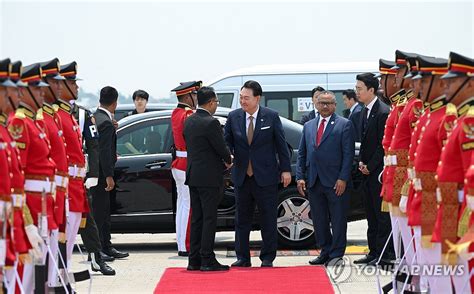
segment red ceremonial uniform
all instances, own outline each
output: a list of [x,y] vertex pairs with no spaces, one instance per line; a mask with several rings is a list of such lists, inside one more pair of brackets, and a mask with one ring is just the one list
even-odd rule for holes
[[398,209],[401,197],[401,191],[403,186],[407,179],[408,155],[412,134],[417,122],[423,111],[423,105],[422,100],[415,98],[411,90],[406,93],[406,102],[402,101],[402,104],[406,103],[398,121],[390,147],[388,152],[391,157],[390,161],[392,165],[396,166],[393,177],[393,185],[392,198],[387,200],[391,200],[392,207],[396,209],[392,212],[396,215],[400,215],[402,213]]
[[410,213],[413,213],[414,225],[421,225],[422,243],[426,247],[431,240],[431,238],[436,220],[437,208],[436,194],[437,182],[435,176],[442,149],[443,139],[439,137],[439,131],[445,115],[447,102],[445,96],[441,96],[433,101],[430,105],[430,112],[427,116],[427,123],[422,127],[415,155],[414,168],[416,177],[413,182],[415,193]]
[[77,172],[74,176],[74,170],[81,170],[85,171],[85,159],[82,146],[82,136],[80,128],[73,116],[71,112],[72,108],[70,104],[62,100],[59,100],[57,114],[61,117],[63,128],[63,135],[66,142],[66,149],[68,156],[68,164],[71,171],[69,175],[69,188],[68,192],[69,206],[69,210],[73,212],[89,212],[89,207],[84,186],[84,178],[85,174],[83,175]]
[[[455,127],[453,129],[454,121],[452,118],[456,115],[456,107],[449,103],[446,116],[447,118],[443,124],[445,133],[451,132],[443,149],[437,172],[437,176],[439,189],[437,194],[439,207],[432,239],[433,242],[441,242],[443,255],[448,252],[449,247],[445,240],[455,243],[458,237],[458,217],[463,199],[458,197],[463,194],[464,177],[470,165],[471,157],[474,146],[474,138],[468,138],[470,137],[464,130],[465,123],[474,119],[474,117],[471,117],[474,113],[468,114],[469,104],[464,104],[459,107],[459,118]],[[467,231],[467,222],[465,228]]]
[[23,206],[27,204],[26,203],[24,188],[24,174],[21,165],[21,161],[18,150],[15,145],[15,143],[10,136],[6,127],[8,118],[4,114],[0,114],[0,134],[6,143],[7,150],[10,152],[10,163],[11,170],[10,168],[11,199],[13,210],[13,226],[14,250],[19,254],[23,254],[27,253],[31,246],[27,237],[25,229],[24,214]]
[[35,225],[38,225],[38,217],[41,212],[41,199],[42,191],[45,191],[47,196],[47,211],[48,229],[53,230],[58,228],[54,218],[54,200],[52,194],[55,188],[54,179],[56,166],[50,155],[49,141],[45,132],[35,118],[35,113],[24,104],[20,104],[20,106],[12,117],[8,125],[8,129],[12,137],[15,141],[20,153],[21,165],[25,174],[25,184],[26,202],[30,210]]
[[382,179],[383,179],[381,194],[385,203],[391,202],[393,186],[393,176],[395,167],[388,163],[388,151],[391,144],[397,123],[398,123],[399,117],[403,110],[405,106],[404,104],[397,104],[403,94],[404,96],[406,91],[402,89],[393,95],[390,99],[392,103],[392,108],[386,122],[382,143],[384,150],[385,154],[384,161],[384,167]]
[[187,117],[193,114],[193,110],[187,105],[183,103],[178,103],[177,107],[172,113],[171,119],[172,123],[172,130],[175,147],[177,152],[177,156],[172,163],[172,167],[186,172],[187,158],[179,156],[179,151],[186,152],[186,144],[183,135],[184,123]]
[[57,226],[58,225],[61,232],[65,232],[65,200],[68,184],[68,166],[66,149],[64,140],[61,120],[51,105],[44,103],[42,108],[43,120],[50,145],[50,149],[54,152],[51,152],[51,157],[54,161],[56,165],[55,184],[56,182],[56,193],[54,205],[54,215]]

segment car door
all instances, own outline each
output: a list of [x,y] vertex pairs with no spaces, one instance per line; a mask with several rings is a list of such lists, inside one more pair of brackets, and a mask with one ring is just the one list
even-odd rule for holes
[[171,136],[171,129],[170,116],[166,117],[155,117],[131,123],[120,128],[117,134],[117,146],[118,160],[115,167],[116,191],[111,204],[112,214],[119,215],[129,215],[156,216],[155,221],[160,219],[167,222],[173,222],[173,203],[172,198],[173,184],[171,172],[171,164],[172,160],[170,152]]

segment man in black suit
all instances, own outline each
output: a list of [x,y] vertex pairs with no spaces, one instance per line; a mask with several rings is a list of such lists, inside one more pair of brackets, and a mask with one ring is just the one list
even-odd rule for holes
[[192,216],[191,221],[190,249],[188,270],[215,271],[229,270],[229,267],[221,264],[216,260],[214,252],[214,244],[217,220],[217,208],[223,194],[223,171],[231,167],[232,157],[230,152],[225,143],[221,126],[218,120],[213,117],[219,102],[212,87],[203,87],[197,92],[198,106],[197,112],[186,119],[183,133],[187,148],[187,166],[185,183],[190,189]]
[[326,90],[322,87],[318,86],[314,88],[313,89],[311,93],[311,94],[314,110],[313,110],[306,114],[302,116],[301,121],[300,119],[300,124],[304,125],[306,122],[310,120],[315,118],[318,111],[316,107],[317,103],[317,98],[321,92],[325,91]]
[[236,231],[236,252],[238,260],[231,266],[246,267],[251,267],[249,244],[249,236],[252,225],[252,221],[256,202],[260,216],[260,225],[263,243],[260,253],[261,267],[272,267],[276,256],[277,242],[277,196],[279,182],[284,187],[288,186],[291,181],[291,171],[289,151],[281,121],[277,112],[268,108],[259,105],[262,89],[258,82],[250,80],[244,83],[240,92],[240,108],[230,112],[225,127],[225,139],[229,148],[235,157],[232,178],[236,192],[236,203],[237,209],[235,221]]
[[102,251],[107,255],[117,258],[123,258],[128,257],[128,253],[118,251],[111,245],[110,226],[110,192],[115,188],[114,175],[114,169],[117,158],[116,155],[116,131],[113,120],[113,114],[117,106],[118,94],[117,90],[109,85],[101,89],[100,96],[100,105],[94,115],[99,135],[99,173],[98,184],[91,188],[92,200],[92,205],[93,215],[97,225],[102,246]]
[[353,123],[355,136],[355,140],[356,142],[360,142],[360,121],[361,123],[360,116],[361,112],[363,108],[359,103],[357,96],[354,90],[350,89],[349,89],[342,92],[343,96],[343,101],[348,111],[348,115],[347,118]]
[[[368,225],[367,235],[369,250],[369,254],[353,263],[360,264],[366,263],[371,265],[375,265],[390,234],[391,230],[391,223],[389,213],[381,211],[382,198],[380,196],[381,188],[381,184],[378,179],[378,175],[382,172],[384,152],[382,144],[386,120],[390,111],[389,107],[378,99],[376,95],[379,85],[378,79],[371,73],[365,73],[357,75],[356,90],[360,101],[364,104],[364,108],[361,112],[360,124],[361,126],[361,141],[359,169],[365,177],[365,203]],[[393,248],[393,243],[391,240],[382,257],[382,262],[388,262],[394,257]]]

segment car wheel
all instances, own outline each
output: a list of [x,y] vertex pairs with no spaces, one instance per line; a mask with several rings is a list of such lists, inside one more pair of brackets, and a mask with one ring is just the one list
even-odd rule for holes
[[308,249],[314,247],[315,243],[314,230],[313,223],[311,217],[309,201],[307,198],[301,196],[295,187],[292,187],[281,190],[278,195],[277,218],[278,243],[281,248],[302,249]]

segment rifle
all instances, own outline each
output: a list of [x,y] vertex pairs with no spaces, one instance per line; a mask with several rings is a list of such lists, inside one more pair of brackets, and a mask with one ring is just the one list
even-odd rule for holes
[[[46,287],[47,279],[47,265],[46,258],[41,257],[37,257],[34,261],[35,267],[35,287],[34,294],[43,294],[47,293]],[[47,196],[44,188],[41,195],[41,211],[38,215],[38,231],[44,242],[42,246],[44,252],[44,247],[48,239],[48,231],[47,208]]]

